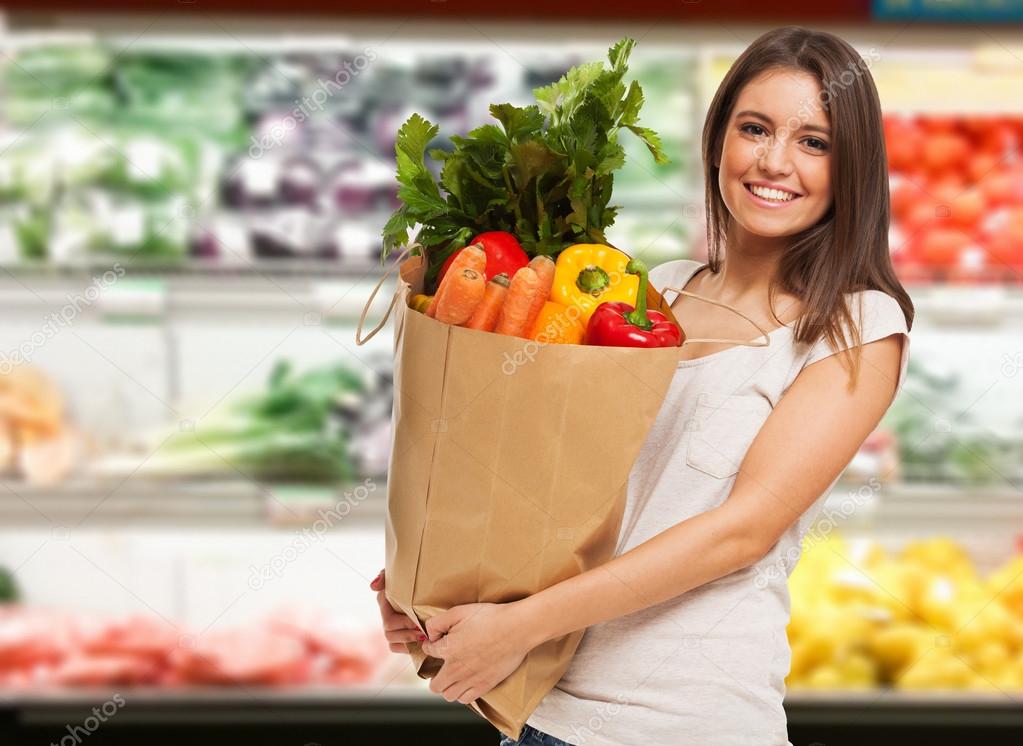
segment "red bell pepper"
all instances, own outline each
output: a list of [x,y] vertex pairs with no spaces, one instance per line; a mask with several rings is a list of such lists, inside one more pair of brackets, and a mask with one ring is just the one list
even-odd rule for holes
[[641,260],[633,258],[627,263],[626,272],[640,275],[635,308],[626,302],[606,302],[599,305],[590,317],[587,328],[585,343],[591,345],[650,348],[663,347],[678,347],[681,343],[681,331],[664,313],[647,309],[648,270]]
[[[467,245],[480,244],[487,256],[484,276],[488,282],[495,276],[505,272],[509,277],[513,277],[516,271],[529,263],[529,258],[513,234],[502,231],[491,231],[482,233],[473,238]],[[442,265],[438,275],[438,284],[443,279],[455,257],[460,253],[460,249],[449,256]]]

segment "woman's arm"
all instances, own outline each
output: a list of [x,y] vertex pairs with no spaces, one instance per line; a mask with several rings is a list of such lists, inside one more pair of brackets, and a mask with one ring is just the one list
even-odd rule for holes
[[892,335],[863,346],[860,374],[855,387],[848,387],[848,373],[835,355],[809,365],[801,372],[764,423],[745,456],[730,495],[722,505],[677,524],[611,561],[514,603],[461,605],[428,620],[427,629],[432,641],[422,644],[426,653],[446,659],[444,667],[431,683],[431,690],[444,693],[446,698],[467,702],[487,692],[511,672],[529,650],[548,640],[661,603],[758,561],[841,473],[891,404],[900,368],[902,335]]

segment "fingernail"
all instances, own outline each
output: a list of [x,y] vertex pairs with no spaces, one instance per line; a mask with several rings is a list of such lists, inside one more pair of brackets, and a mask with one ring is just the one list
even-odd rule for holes
[[383,571],[380,571],[376,577],[371,581],[370,585],[372,585],[379,581],[383,574]]
[[418,640],[421,642],[426,641],[428,638],[424,635],[420,634],[419,636],[418,634]]

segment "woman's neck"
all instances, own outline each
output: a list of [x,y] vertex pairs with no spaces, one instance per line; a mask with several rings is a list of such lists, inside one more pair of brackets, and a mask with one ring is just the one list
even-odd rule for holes
[[768,238],[751,234],[733,223],[725,240],[726,251],[718,272],[707,277],[707,289],[712,291],[717,299],[730,303],[756,298],[766,298],[770,282],[776,275],[781,257],[787,245],[788,237]]

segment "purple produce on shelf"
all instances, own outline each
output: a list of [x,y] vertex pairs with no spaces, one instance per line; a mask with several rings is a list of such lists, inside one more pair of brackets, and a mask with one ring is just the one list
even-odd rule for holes
[[217,258],[220,254],[220,247],[212,231],[208,228],[202,228],[195,236],[190,247],[190,254],[195,257],[204,258]]
[[300,208],[289,208],[275,211],[270,214],[250,216],[250,238],[255,256],[261,258],[296,258],[309,257],[316,251],[318,238],[323,230],[323,218]]
[[293,156],[285,160],[281,167],[279,187],[284,205],[302,205],[312,208],[316,208],[323,190],[323,175],[319,167],[311,158],[303,156]]
[[237,209],[274,207],[278,201],[278,186],[280,165],[277,160],[265,155],[259,158],[254,158],[242,154],[229,165],[226,173],[221,176],[221,201],[225,206]]
[[363,158],[350,160],[338,166],[332,178],[331,189],[335,205],[344,212],[370,211],[374,209],[391,207],[396,199],[397,191],[393,164],[382,159]]

